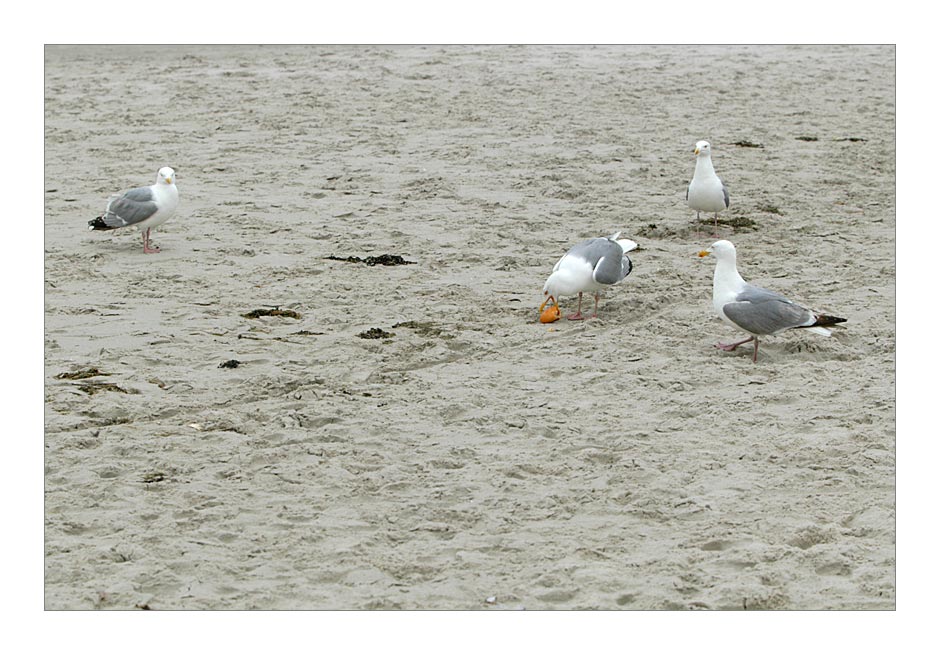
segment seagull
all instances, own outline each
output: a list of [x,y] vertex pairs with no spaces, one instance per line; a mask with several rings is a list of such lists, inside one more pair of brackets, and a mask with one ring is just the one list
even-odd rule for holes
[[698,252],[700,258],[712,254],[717,259],[713,288],[713,305],[720,318],[731,326],[751,334],[749,338],[729,344],[717,343],[715,347],[725,351],[732,351],[738,346],[754,340],[753,362],[757,362],[759,338],[766,335],[776,335],[788,329],[802,328],[827,337],[832,333],[825,327],[844,322],[848,319],[816,313],[797,304],[775,292],[749,284],[738,273],[736,265],[736,249],[730,241],[718,240],[709,249]]
[[172,216],[179,202],[179,193],[175,183],[175,171],[169,167],[163,167],[158,170],[155,184],[131,189],[121,194],[116,194],[111,197],[103,214],[88,223],[90,230],[111,230],[128,226],[135,226],[141,231],[145,254],[158,253],[161,249],[150,244],[150,230],[162,224]]
[[582,294],[586,291],[595,293],[595,308],[593,317],[597,317],[598,303],[601,289],[619,282],[632,271],[632,263],[625,253],[638,248],[638,243],[628,239],[619,239],[620,232],[607,237],[601,237],[588,239],[572,247],[555,265],[543,288],[543,294],[548,297],[539,308],[540,313],[550,300],[558,307],[557,297],[578,294],[578,311],[566,317],[570,320],[581,320],[585,318],[581,313]]
[[697,219],[699,219],[701,211],[714,212],[716,237],[718,229],[718,212],[728,208],[730,204],[729,195],[727,189],[716,174],[711,159],[711,148],[709,142],[703,140],[697,142],[693,152],[696,156],[696,164],[693,177],[687,189],[686,199],[690,208],[697,211]]

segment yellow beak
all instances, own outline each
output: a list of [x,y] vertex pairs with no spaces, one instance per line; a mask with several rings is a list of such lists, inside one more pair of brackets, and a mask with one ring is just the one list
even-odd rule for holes
[[168,184],[172,184],[172,178],[166,178],[166,183]]
[[693,151],[695,155],[698,155],[700,152],[699,148],[697,146]]
[[698,253],[699,258],[704,257],[705,257],[712,253],[709,252],[711,251],[705,250],[703,250]]

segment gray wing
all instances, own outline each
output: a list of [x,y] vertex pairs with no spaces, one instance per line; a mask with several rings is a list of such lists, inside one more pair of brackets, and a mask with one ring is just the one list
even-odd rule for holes
[[593,279],[597,282],[603,284],[614,284],[627,276],[632,268],[632,264],[619,244],[608,238],[595,238],[579,243],[570,250],[569,254],[586,260],[594,270]]
[[130,190],[119,196],[116,196],[110,200],[102,218],[105,224],[110,227],[120,227],[132,225],[142,222],[153,215],[158,209],[151,187],[139,187]]
[[747,284],[745,288],[736,298],[734,302],[724,305],[722,309],[728,318],[747,332],[760,335],[774,334],[783,330],[812,324],[816,319],[808,309],[794,303],[778,293]]
[[730,206],[730,202],[728,190],[722,182],[722,188],[724,200],[725,207],[727,208]]
[[[595,270],[594,279],[598,282],[608,284],[613,284],[625,278],[632,270],[632,262],[626,254],[620,249],[620,259],[611,259],[609,266],[606,256]],[[607,267],[601,279],[601,266]]]

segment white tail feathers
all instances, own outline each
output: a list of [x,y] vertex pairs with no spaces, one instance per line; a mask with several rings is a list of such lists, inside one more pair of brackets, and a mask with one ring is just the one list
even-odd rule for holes
[[634,250],[639,247],[637,243],[629,239],[616,239],[616,241],[622,248],[624,253]]
[[620,245],[624,253],[631,251],[638,248],[638,244],[630,239],[619,239],[621,232],[619,231],[607,237],[610,240],[614,241]]

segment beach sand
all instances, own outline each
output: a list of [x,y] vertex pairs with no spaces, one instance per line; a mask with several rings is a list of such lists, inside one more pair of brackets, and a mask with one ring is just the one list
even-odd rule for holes
[[[45,608],[50,609],[893,609],[895,605],[895,51],[893,47],[248,47],[69,47],[45,50]],[[745,337],[719,321],[710,306],[714,259],[695,256],[714,241],[710,221],[698,226],[684,199],[699,139],[707,139],[732,201],[719,233],[736,244],[741,275],[815,309],[849,319],[831,338],[796,331],[763,340],[756,365],[749,344],[724,354],[713,343]],[[595,320],[537,323],[542,286],[558,257],[581,239],[618,232],[639,242],[630,276],[604,294]],[[151,183],[164,164],[176,168],[181,200],[177,215],[150,235],[163,252],[145,256],[137,231],[91,232],[86,228],[114,191]],[[327,259],[397,254],[413,264],[386,266]],[[275,306],[298,317],[243,315]],[[60,376],[93,368],[102,374],[80,380]]]

